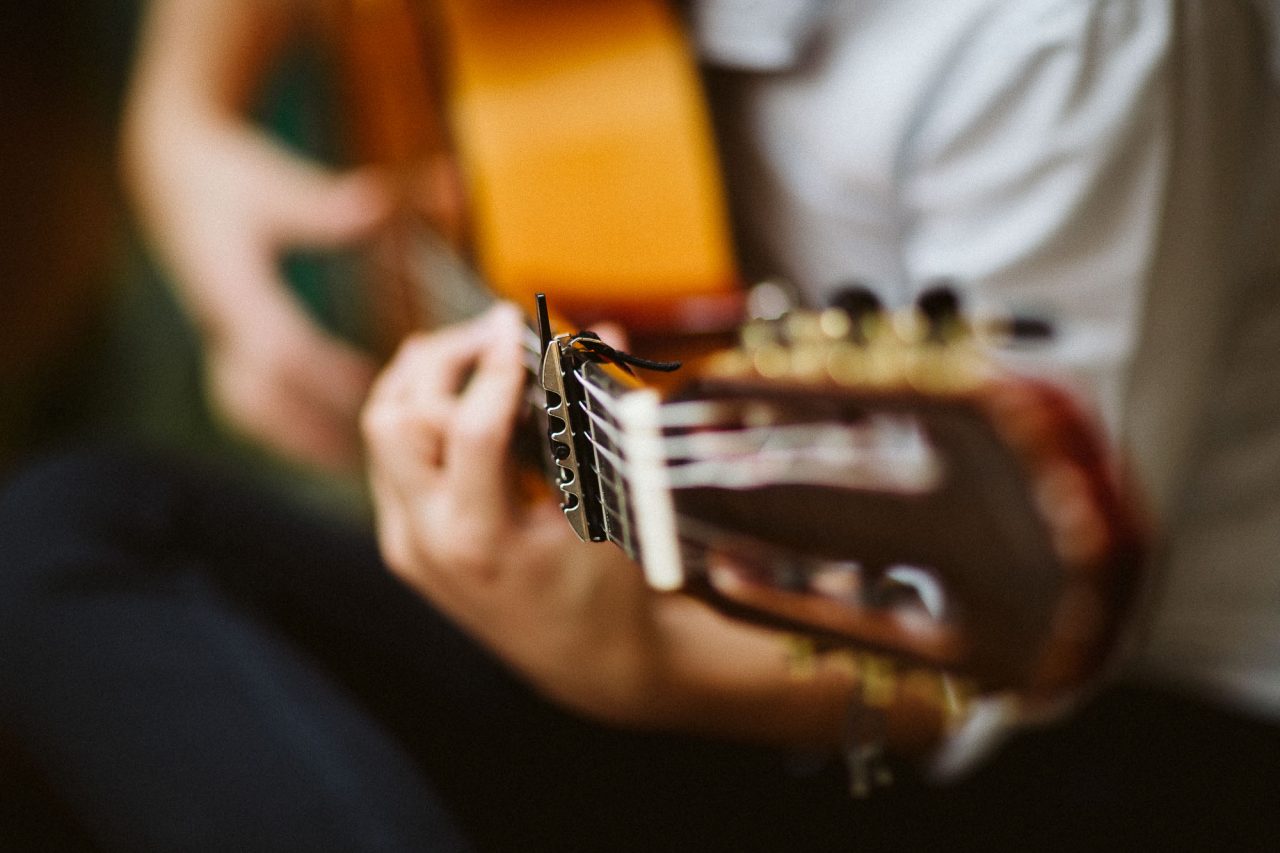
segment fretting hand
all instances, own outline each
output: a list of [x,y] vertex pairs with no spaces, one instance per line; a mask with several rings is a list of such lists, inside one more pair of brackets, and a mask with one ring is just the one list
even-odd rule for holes
[[393,571],[552,699],[584,713],[628,726],[675,728],[790,743],[835,744],[856,679],[846,668],[819,665],[815,673],[800,680],[788,668],[786,645],[778,634],[735,622],[684,596],[656,593],[646,586],[638,567],[611,546],[579,543],[554,502],[523,505],[517,498],[509,444],[518,419],[526,376],[521,353],[522,327],[517,310],[503,305],[477,320],[408,341],[376,384],[363,416],[382,551]]

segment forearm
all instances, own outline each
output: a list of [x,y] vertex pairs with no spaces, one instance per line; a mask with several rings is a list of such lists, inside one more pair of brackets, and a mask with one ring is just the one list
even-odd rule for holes
[[265,73],[283,42],[300,22],[303,6],[296,0],[153,0],[147,13],[131,90],[128,117],[130,128],[145,129],[155,125],[218,116],[228,121],[239,118],[252,100]]
[[[206,235],[219,235],[224,245],[228,232],[245,232],[250,224],[221,221],[230,208],[250,213],[235,178],[280,156],[269,140],[248,130],[248,109],[271,64],[300,21],[303,11],[297,0],[155,0],[148,10],[124,119],[122,164],[125,181],[152,246],[169,269],[187,308],[204,330],[218,334],[226,316],[279,316],[287,295],[262,286],[258,270],[226,270],[237,261],[234,246],[218,245]],[[231,310],[241,305],[257,305],[260,310]],[[250,236],[259,241],[270,236],[261,233]]]

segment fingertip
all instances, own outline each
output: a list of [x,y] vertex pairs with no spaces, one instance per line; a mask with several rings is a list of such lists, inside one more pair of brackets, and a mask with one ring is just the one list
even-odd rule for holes
[[395,209],[395,195],[391,182],[379,171],[371,167],[338,174],[314,174],[294,192],[287,214],[282,216],[281,235],[285,240],[320,246],[339,245],[364,238],[386,222]]
[[523,312],[510,301],[500,301],[487,310],[477,321],[488,343],[485,348],[485,353],[505,357],[509,354],[519,352],[522,346],[525,323]]
[[486,321],[496,327],[504,329],[513,329],[523,325],[524,319],[523,312],[512,302],[503,299],[493,305],[486,314]]
[[354,221],[377,222],[389,215],[394,206],[394,194],[390,181],[380,170],[369,168],[348,173],[337,180],[334,196],[335,206],[340,208]]
[[594,325],[594,330],[606,344],[616,349],[623,350],[629,349],[629,338],[625,330],[619,323],[607,322]]

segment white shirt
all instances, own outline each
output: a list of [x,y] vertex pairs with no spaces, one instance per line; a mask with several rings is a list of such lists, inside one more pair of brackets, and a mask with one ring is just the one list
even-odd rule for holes
[[[890,304],[905,304],[935,277],[956,278],[978,310],[991,304],[1053,321],[1055,341],[1032,354],[1003,353],[1012,366],[1063,378],[1095,402],[1113,437],[1122,434],[1127,380],[1136,361],[1148,294],[1178,300],[1190,290],[1163,296],[1159,257],[1169,187],[1211,182],[1211,154],[1175,162],[1170,148],[1179,131],[1175,124],[1174,62],[1212,36],[1190,28],[1177,33],[1176,0],[701,0],[692,7],[691,21],[710,76],[743,243],[759,255],[755,272],[784,275],[817,303],[844,281],[872,284]],[[1200,515],[1170,517],[1171,574],[1160,596],[1143,666],[1280,715],[1280,489],[1250,463],[1280,473],[1280,402],[1241,447],[1241,429],[1195,427],[1193,405],[1179,402],[1137,432],[1137,455],[1157,458],[1172,474],[1147,465],[1162,511],[1187,501],[1167,495],[1200,492]],[[1192,361],[1213,356],[1212,328],[1223,321],[1217,314],[1188,325]],[[1280,352],[1274,370],[1250,384],[1236,376],[1238,410],[1245,411],[1251,387],[1280,401]],[[1252,470],[1253,504],[1228,501],[1241,474]],[[1184,20],[1225,11],[1220,1],[1182,5]],[[1181,378],[1138,371],[1160,396]],[[1222,66],[1236,47],[1228,41],[1217,59],[1198,56],[1204,67]],[[1192,267],[1224,262],[1205,253],[1189,256]],[[1204,386],[1186,398],[1197,404],[1216,389]],[[1280,298],[1269,311],[1280,339]],[[1227,275],[1206,276],[1204,287],[1217,287]],[[1213,376],[1223,371],[1206,367],[1185,372]],[[1200,103],[1201,115],[1213,116],[1213,104]],[[1195,64],[1176,69],[1191,79]]]
[[972,308],[996,307],[1044,317],[1056,324],[1056,341],[1033,356],[1011,356],[1026,368],[1074,374],[1116,427],[1127,359],[1134,349],[1141,301],[1161,212],[1163,179],[1168,160],[1168,55],[1173,26],[1170,0],[1017,0],[788,0],[707,0],[695,8],[694,25],[710,65],[750,67],[729,77],[717,99],[724,121],[730,183],[739,190],[736,207],[746,242],[763,254],[769,272],[783,274],[819,303],[839,283],[857,280],[876,287],[890,304],[905,304],[934,278],[956,278],[970,295]]

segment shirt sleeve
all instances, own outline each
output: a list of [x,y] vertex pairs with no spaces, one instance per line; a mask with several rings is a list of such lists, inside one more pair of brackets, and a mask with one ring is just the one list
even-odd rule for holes
[[1155,250],[1170,152],[1169,68],[1174,15],[1167,0],[1057,0],[1051,3],[1002,3],[971,29],[923,97],[898,166],[904,216],[903,267],[916,287],[938,278],[955,278],[971,296],[972,308],[1014,311],[1050,320],[1056,335],[1046,346],[1003,354],[1012,367],[1074,382],[1098,408],[1113,434],[1117,431],[1125,370],[1136,346],[1143,291]]

